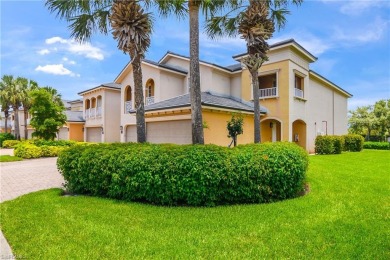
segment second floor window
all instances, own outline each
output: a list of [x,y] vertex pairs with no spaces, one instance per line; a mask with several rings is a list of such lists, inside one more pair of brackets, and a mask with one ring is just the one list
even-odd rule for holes
[[301,77],[297,75],[295,75],[294,93],[294,95],[295,97],[304,98],[304,81],[303,77]]
[[274,73],[262,76],[258,77],[259,83],[260,96],[261,98],[268,97],[273,97],[277,96],[277,73]]

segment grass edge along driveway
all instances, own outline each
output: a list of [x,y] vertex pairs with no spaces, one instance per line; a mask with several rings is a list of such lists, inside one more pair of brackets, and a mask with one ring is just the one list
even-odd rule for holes
[[310,156],[310,165],[308,175],[311,190],[310,194],[296,199],[270,204],[223,206],[213,208],[161,207],[82,196],[70,197],[62,197],[59,188],[31,194],[0,204],[1,216],[1,227],[16,256],[28,258],[60,259],[75,258],[102,258],[106,259],[143,258],[271,258],[326,258],[339,259],[352,258],[375,259],[389,259],[389,177],[389,151],[372,151],[366,150],[360,153],[344,153],[340,155],[318,156]]

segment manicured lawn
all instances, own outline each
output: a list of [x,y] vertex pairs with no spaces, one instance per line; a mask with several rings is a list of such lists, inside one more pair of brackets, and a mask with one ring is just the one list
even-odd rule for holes
[[227,206],[212,208],[197,208],[181,207],[173,208],[122,202],[106,199],[81,196],[71,197],[60,196],[61,191],[57,189],[39,192],[0,204],[1,214],[1,227],[12,247],[15,255],[32,259],[82,259],[171,258],[182,259],[193,258],[216,259],[272,258],[349,259],[389,259],[390,236],[389,211],[390,193],[389,189],[390,171],[390,151],[367,151],[359,153],[344,153],[340,155],[320,156],[310,156],[310,167],[308,175],[311,191],[308,195],[295,199],[272,204]]
[[0,162],[7,162],[20,161],[24,159],[21,158],[16,156],[6,155],[0,155]]

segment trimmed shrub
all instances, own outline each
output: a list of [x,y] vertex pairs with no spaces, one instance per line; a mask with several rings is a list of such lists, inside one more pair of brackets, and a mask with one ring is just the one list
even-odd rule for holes
[[21,143],[17,146],[16,147],[14,153],[15,156],[20,157],[26,159],[34,158],[38,158],[42,156],[42,152],[41,148],[36,146],[32,144],[26,143]]
[[41,152],[41,157],[54,157],[58,156],[60,152],[64,150],[67,147],[59,146],[50,146],[42,145],[44,146],[40,146]]
[[14,135],[13,135],[9,133],[0,133],[0,147],[3,147],[3,142],[6,140],[15,140],[15,139]]
[[36,139],[32,139],[30,142],[35,145],[39,147],[44,146],[57,146],[68,147],[73,146],[78,143],[76,141],[68,140],[52,140]]
[[5,140],[3,143],[3,148],[16,148],[14,147],[20,143],[20,141],[16,140]]
[[341,154],[344,144],[344,140],[341,136],[327,135],[325,136],[317,136],[315,140],[315,153],[318,154]]
[[388,142],[364,142],[363,145],[363,149],[368,149],[385,150],[390,150],[390,143]]
[[75,146],[65,150],[60,154],[57,163],[58,167],[66,182],[66,187],[70,192],[135,201],[144,201],[160,205],[176,205],[209,206],[225,204],[270,202],[294,197],[302,190],[308,163],[307,153],[297,145],[290,143],[280,143],[239,146],[233,149],[212,145],[207,145],[139,144],[132,143],[128,144],[103,144],[84,146]]
[[360,152],[363,148],[364,139],[361,135],[353,134],[343,135],[344,141],[344,150],[347,151],[356,152]]

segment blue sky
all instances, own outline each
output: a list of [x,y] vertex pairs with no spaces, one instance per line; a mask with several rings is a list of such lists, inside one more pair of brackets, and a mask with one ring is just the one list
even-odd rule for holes
[[[345,1],[324,0],[320,1],[306,1],[299,7],[291,7],[291,13],[288,17],[287,26],[275,34],[270,43],[292,38],[319,58],[310,68],[314,70],[354,95],[349,101],[349,109],[353,109],[357,106],[372,104],[379,99],[390,98],[390,1]],[[112,82],[129,60],[128,56],[117,50],[116,44],[111,35],[95,35],[90,43],[81,45],[70,39],[66,23],[57,19],[54,14],[50,14],[46,9],[43,1],[1,1],[1,58],[0,69],[1,75],[8,74],[34,79],[42,86],[48,85],[54,87],[67,99],[76,99],[81,97],[76,94],[83,90],[108,82]],[[179,21],[174,17],[162,19],[156,16],[151,46],[146,56],[147,59],[158,61],[168,50],[188,56],[188,20]],[[224,65],[234,64],[233,55],[245,52],[245,43],[239,38],[224,38],[210,41],[205,34],[200,33],[200,55],[202,60]]]

